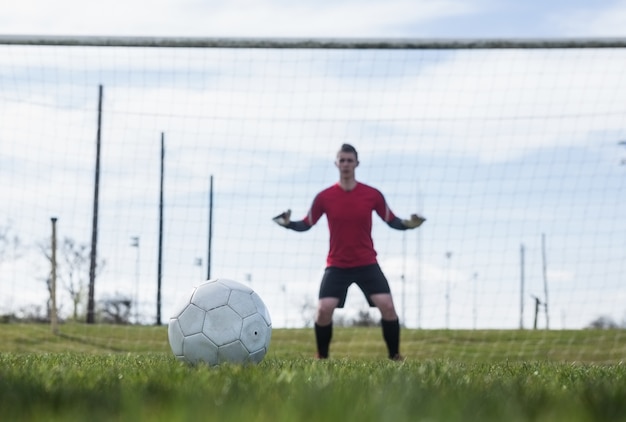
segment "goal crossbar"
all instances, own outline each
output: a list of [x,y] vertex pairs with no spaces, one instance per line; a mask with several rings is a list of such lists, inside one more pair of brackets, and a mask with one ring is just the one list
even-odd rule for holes
[[270,38],[170,37],[125,36],[19,35],[0,35],[0,45],[77,46],[112,47],[154,47],[177,48],[231,48],[304,49],[436,49],[560,49],[583,48],[626,48],[626,38],[556,38],[460,39],[365,38]]

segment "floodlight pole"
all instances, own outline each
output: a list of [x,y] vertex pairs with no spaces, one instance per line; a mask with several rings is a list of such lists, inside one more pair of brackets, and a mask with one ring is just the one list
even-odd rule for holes
[[524,244],[522,243],[519,250],[520,254],[520,297],[519,302],[520,300],[519,319],[519,329],[522,330],[524,329]]
[[450,311],[450,278],[451,264],[451,260],[452,252],[448,251],[445,255],[447,260],[446,293],[445,295],[446,299],[446,329],[449,329]]
[[140,237],[138,236],[131,237],[131,242],[130,246],[137,248],[136,254],[135,271],[135,289],[134,296],[135,318],[135,323],[139,324],[139,310],[138,312],[139,302],[138,298],[139,294],[140,267]]
[[203,276],[203,271],[202,267],[203,263],[203,259],[199,257],[196,257],[194,261],[195,265],[199,267],[201,275],[200,277],[202,278]]
[[[419,230],[416,237],[416,251],[418,264],[417,271],[417,328],[421,329],[423,293],[422,288],[422,241],[421,243],[422,236],[422,232],[423,231]],[[417,209],[422,210],[424,206],[419,181],[417,181]]]
[[477,283],[478,273],[474,271],[473,276],[473,329],[476,330],[477,326],[477,293],[478,287]]
[[545,234],[542,233],[542,252],[543,270],[544,292],[544,307],[546,319],[546,329],[549,329],[549,323],[548,300],[548,290],[547,271],[546,248]]
[[207,262],[207,280],[211,279],[211,266],[212,244],[212,237],[213,215],[213,175],[210,176],[209,199],[208,234]]
[[402,320],[401,324],[406,325],[406,320],[407,322],[406,315],[406,255],[407,251],[406,244],[406,230],[402,234],[402,254],[403,258],[402,263],[402,273],[401,277],[402,285]]
[[57,218],[52,216],[51,220],[52,224],[51,253],[51,279],[50,294],[51,298],[50,311],[50,316],[51,328],[53,335],[58,333],[57,304],[56,303],[56,292],[57,266],[56,255],[57,243],[56,224]]
[[159,236],[158,253],[157,284],[156,325],[161,325],[161,293],[162,277],[163,231],[163,222],[164,218],[163,214],[164,202],[164,196],[163,192],[164,186],[164,159],[165,155],[164,138],[164,134],[162,131],[161,136],[161,146],[160,165],[161,169],[160,176],[160,183],[159,218]]
[[96,273],[97,245],[98,219],[100,164],[102,108],[103,90],[103,86],[99,85],[98,117],[97,124],[96,157],[94,191],[93,205],[92,226],[92,235],[90,255],[89,285],[88,294],[87,314],[86,321],[89,325],[95,323],[95,277]]
[[288,329],[288,319],[289,321],[288,312],[288,299],[287,288],[286,284],[281,284],[281,290],[283,294],[284,304],[284,327]]

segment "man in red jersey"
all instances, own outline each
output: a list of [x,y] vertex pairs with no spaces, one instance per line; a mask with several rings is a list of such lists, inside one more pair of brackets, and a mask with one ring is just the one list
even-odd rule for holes
[[339,171],[339,182],[319,193],[315,198],[307,215],[301,221],[291,221],[289,210],[274,218],[275,222],[286,228],[298,231],[307,231],[326,213],[330,233],[329,250],[325,272],[321,282],[315,325],[317,348],[317,357],[323,359],[328,358],[332,332],[332,319],[335,308],[343,308],[349,286],[354,282],[358,285],[365,295],[370,306],[376,306],[381,312],[383,337],[386,343],[390,359],[402,360],[399,350],[400,326],[388,283],[378,264],[371,235],[373,210],[392,228],[402,230],[417,228],[426,220],[415,213],[407,220],[400,219],[390,210],[381,192],[374,188],[357,181],[355,177],[355,170],[359,163],[357,151],[352,145],[343,144],[337,154],[335,164]]

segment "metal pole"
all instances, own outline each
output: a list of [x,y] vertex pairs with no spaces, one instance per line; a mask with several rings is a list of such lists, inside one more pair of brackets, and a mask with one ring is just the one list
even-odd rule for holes
[[284,306],[284,328],[288,328],[288,299],[286,283],[281,285],[281,290],[283,294]]
[[549,323],[548,300],[548,291],[547,270],[546,247],[545,234],[542,233],[542,252],[543,270],[544,292],[544,306],[546,318],[546,329],[549,329]]
[[51,243],[52,241],[51,250],[51,281],[50,292],[51,298],[50,313],[51,329],[53,334],[58,334],[57,306],[56,301],[56,286],[57,270],[56,251],[57,247],[56,230],[56,224],[57,218],[52,216],[51,220],[52,224],[52,236]]
[[158,256],[157,281],[156,325],[161,325],[161,293],[162,277],[163,231],[163,222],[164,218],[163,214],[164,204],[164,196],[163,192],[164,186],[164,158],[165,154],[164,141],[164,134],[162,131],[161,136],[161,162],[160,185],[159,217],[159,233]]
[[132,236],[131,239],[131,247],[137,248],[136,254],[135,271],[135,288],[134,297],[135,319],[135,323],[139,324],[139,310],[138,312],[139,303],[138,296],[139,292],[140,256],[140,236]]
[[103,86],[99,84],[99,96],[98,109],[97,130],[96,153],[95,179],[94,188],[92,227],[92,236],[90,256],[89,287],[88,293],[87,316],[86,320],[89,325],[95,323],[95,277],[96,273],[97,245],[98,219],[99,187],[100,170],[101,132],[102,103],[103,95]]
[[[423,300],[422,281],[422,243],[421,241],[422,237],[421,230],[419,230],[416,237],[417,237],[417,256],[418,260],[417,277],[417,328],[421,330],[422,314],[422,304]],[[421,193],[419,181],[417,183],[417,188],[418,210],[423,210],[423,201]]]
[[450,264],[451,260],[452,252],[448,251],[450,252],[446,252],[447,263],[446,290],[446,329],[449,329],[450,313],[450,274],[451,266]]
[[203,262],[202,258],[196,257],[194,263],[195,261],[195,265],[199,267],[201,275],[200,276],[202,279],[203,277],[203,270],[202,268]]
[[402,266],[402,273],[401,277],[402,285],[402,324],[406,324],[407,319],[406,318],[406,255],[407,251],[406,242],[406,230],[402,234],[402,249],[403,249],[402,253],[403,257]]
[[211,279],[211,265],[212,243],[212,236],[213,214],[213,174],[210,177],[209,202],[209,211],[208,234],[208,238],[207,261],[207,280]]
[[0,35],[0,45],[45,45],[123,47],[209,48],[251,48],[318,49],[480,49],[515,49],[622,48],[626,45],[626,38],[621,37],[555,38],[495,38],[491,39],[481,38],[393,38],[389,39],[373,38],[286,38],[282,37],[270,38],[246,37],[169,37],[123,36],[11,35]]
[[523,243],[520,247],[520,297],[519,302],[520,300],[519,319],[519,329],[522,330],[524,329],[524,247]]
[[541,302],[539,298],[535,296],[531,296],[535,299],[535,309],[534,322],[533,329],[536,330],[537,328],[538,316],[539,308],[541,304]]
[[477,326],[477,288],[478,290],[477,281],[478,273],[474,271],[473,278],[473,282],[474,280],[473,287],[473,329],[476,330]]

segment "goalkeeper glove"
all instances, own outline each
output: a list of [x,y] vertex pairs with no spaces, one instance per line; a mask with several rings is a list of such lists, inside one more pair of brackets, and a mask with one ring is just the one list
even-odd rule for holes
[[288,227],[290,220],[291,211],[289,208],[288,210],[284,212],[273,218],[273,221],[280,225],[284,227]]
[[419,227],[426,219],[416,214],[412,214],[410,218],[411,219],[408,219],[402,220],[403,225],[408,229],[413,229]]

